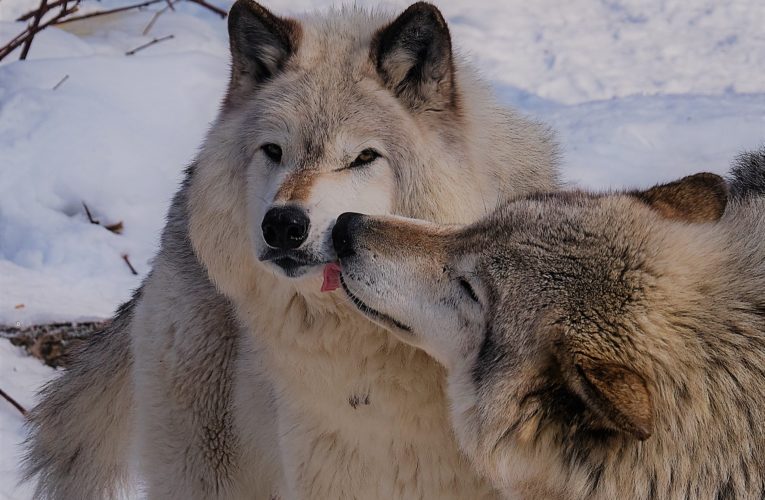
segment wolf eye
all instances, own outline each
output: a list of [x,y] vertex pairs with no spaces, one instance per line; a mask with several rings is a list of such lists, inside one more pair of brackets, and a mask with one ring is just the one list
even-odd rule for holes
[[475,302],[480,303],[480,302],[474,290],[467,280],[461,278],[458,280],[461,287],[468,296]]
[[261,148],[266,156],[274,163],[280,163],[282,158],[282,150],[280,146],[276,144],[272,143],[266,143]]
[[349,166],[348,168],[352,168],[366,165],[372,162],[381,156],[375,149],[368,148],[363,150]]

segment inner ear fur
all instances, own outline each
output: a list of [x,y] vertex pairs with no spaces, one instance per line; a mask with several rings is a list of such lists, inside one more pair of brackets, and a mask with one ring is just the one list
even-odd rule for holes
[[587,407],[595,415],[595,426],[618,431],[642,441],[647,439],[652,435],[654,426],[654,407],[646,378],[637,370],[616,359],[609,359],[609,350],[600,348],[592,341],[567,336],[563,328],[555,327],[555,354],[560,366],[560,371],[568,388],[580,397]]
[[247,95],[260,84],[270,79],[281,71],[297,49],[301,34],[300,24],[295,20],[278,17],[253,0],[238,0],[231,8],[228,18],[228,25],[230,48],[232,56],[232,64],[228,100],[234,100]]
[[585,397],[586,402],[590,403],[595,411],[613,427],[640,440],[647,440],[653,432],[654,421],[652,400],[645,379],[638,373],[623,365],[584,357],[574,360],[574,367],[577,372],[577,383]]
[[392,91],[406,106],[415,111],[426,110],[442,111],[456,106],[455,72],[450,34],[447,24],[438,8],[426,2],[417,2],[405,10],[401,15],[388,25],[379,30],[373,38],[370,49],[370,57],[384,85]]
[[728,198],[728,189],[727,184],[723,178],[715,174],[709,173],[698,173],[670,183],[656,186],[646,191],[633,193],[641,200],[656,210],[664,217],[691,222],[712,222],[718,220],[724,213]]

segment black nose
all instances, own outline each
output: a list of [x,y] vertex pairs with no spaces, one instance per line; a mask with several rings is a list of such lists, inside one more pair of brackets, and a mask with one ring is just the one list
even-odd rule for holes
[[298,248],[307,238],[310,224],[310,220],[304,211],[299,208],[292,206],[271,208],[266,214],[261,225],[264,238],[267,244],[274,248],[287,250]]
[[340,215],[337,219],[332,232],[332,239],[334,248],[338,258],[346,258],[355,254],[354,237],[358,231],[363,217],[362,214],[348,212]]

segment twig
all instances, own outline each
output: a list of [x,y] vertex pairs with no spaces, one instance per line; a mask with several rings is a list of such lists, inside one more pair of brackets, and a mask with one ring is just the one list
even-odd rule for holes
[[167,0],[167,6],[160,10],[154,13],[151,19],[144,29],[142,33],[143,36],[146,36],[153,26],[159,17],[169,9],[175,10],[172,4],[172,0]]
[[159,38],[155,38],[149,42],[135,48],[125,53],[126,56],[130,56],[133,55],[139,51],[144,49],[155,44],[174,38],[174,35],[171,34],[164,37]]
[[4,46],[0,48],[0,61],[25,42],[28,36],[32,36],[42,30],[66,16],[75,12],[78,10],[77,2],[72,8],[63,9],[51,19],[39,25],[33,30],[28,28],[23,32],[18,35]]
[[125,262],[133,275],[137,275],[139,274],[135,269],[131,263],[127,254],[123,254],[122,257]]
[[83,207],[86,213],[88,219],[91,224],[93,224],[100,225],[100,221],[96,219],[94,219],[87,205],[83,202],[82,203]]
[[20,55],[19,60],[25,60],[28,54],[35,35],[41,19],[46,11],[47,0],[42,0],[36,14],[34,17],[29,29],[30,34],[25,41]]
[[54,24],[59,25],[71,22],[77,21],[94,17],[112,14],[134,9],[138,9],[157,3],[166,1],[164,0],[149,0],[142,3],[106,10],[94,12],[82,15],[60,20]]
[[67,74],[51,89],[55,91],[58,88],[69,78],[69,75]]
[[0,390],[0,396],[1,396],[5,399],[12,405],[25,417],[28,415],[27,410],[10,396],[1,389]]
[[[47,12],[55,8],[67,3],[72,0],[59,0],[47,4],[44,12]],[[24,14],[15,20],[21,22],[26,21],[36,16],[40,9],[33,10]]]
[[204,0],[188,0],[208,9],[217,14],[222,18],[227,18],[227,12],[219,7],[210,4]]
[[0,49],[0,54],[0,59],[6,55],[6,50],[8,54],[9,52],[23,43],[25,39],[29,32],[28,28],[22,32],[8,42],[4,47]]
[[171,9],[169,10],[175,11],[175,8],[173,4],[173,0],[165,0],[167,4],[167,6]]
[[111,224],[102,224],[99,220],[94,218],[88,207],[83,201],[82,204],[88,219],[91,224],[99,225],[112,232],[116,234],[122,234],[124,229],[124,225],[123,221],[119,221],[115,223]]

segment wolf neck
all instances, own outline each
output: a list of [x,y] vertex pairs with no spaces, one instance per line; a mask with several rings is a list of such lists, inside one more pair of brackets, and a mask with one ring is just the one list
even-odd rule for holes
[[[759,451],[741,453],[753,443],[762,443],[765,436],[762,426],[765,391],[761,384],[765,362],[765,301],[762,297],[762,259],[746,268],[741,254],[747,243],[732,242],[730,234],[716,235],[716,228],[675,228],[671,238],[677,246],[667,247],[655,262],[654,274],[661,277],[642,319],[641,329],[655,339],[641,348],[642,354],[650,357],[655,416],[654,434],[643,443],[620,433],[597,434],[573,425],[568,415],[549,420],[535,437],[532,445],[522,444],[515,450],[515,461],[527,461],[531,466],[518,472],[522,483],[528,470],[535,470],[535,479],[559,491],[562,498],[624,498],[626,491],[633,498],[721,498],[726,491],[746,492],[746,497],[759,498],[762,493],[764,458]],[[561,407],[558,398],[551,407]]]
[[[321,295],[300,289],[284,279],[263,275],[263,287],[237,308],[239,318],[246,324],[255,344],[263,347],[262,359],[274,385],[275,394],[289,394],[285,400],[277,399],[278,414],[291,430],[283,445],[290,451],[332,436],[332,456],[351,457],[363,468],[377,471],[383,484],[398,482],[399,466],[413,460],[417,463],[416,485],[426,498],[493,498],[489,489],[477,475],[458,449],[449,420],[444,389],[444,370],[423,352],[395,340],[392,335],[368,321],[334,293]],[[291,473],[300,476],[315,468],[325,467],[335,459],[324,457],[321,464],[302,458]],[[314,485],[310,494],[332,487]],[[299,441],[292,442],[290,436],[303,436]],[[265,308],[269,308],[269,314],[259,314]],[[460,485],[453,491],[455,480]]]

